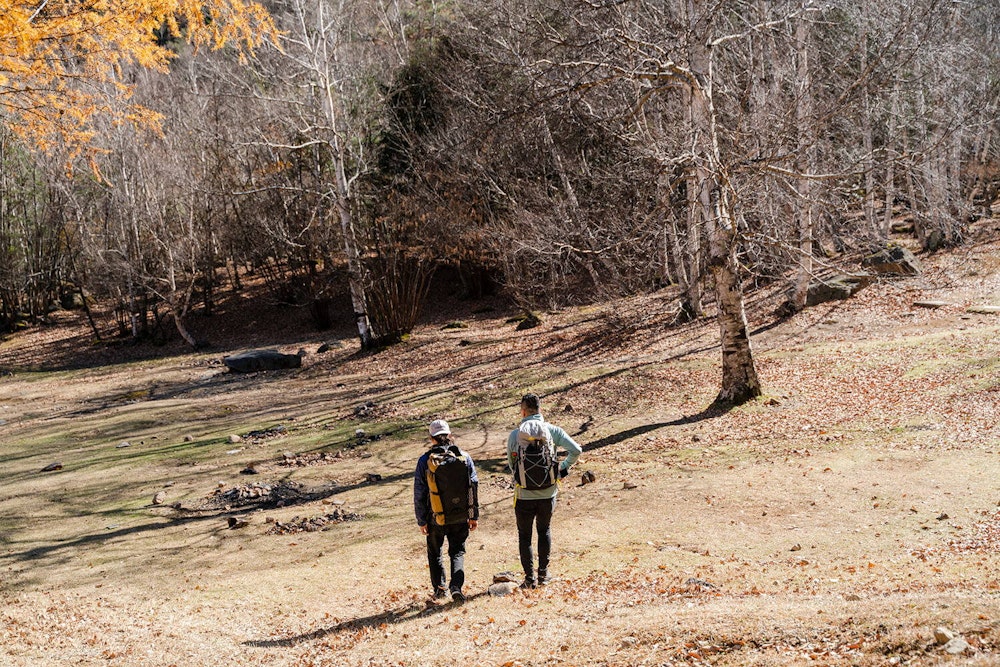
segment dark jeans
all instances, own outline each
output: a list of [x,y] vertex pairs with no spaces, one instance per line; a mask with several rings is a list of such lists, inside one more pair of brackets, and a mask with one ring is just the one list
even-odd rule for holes
[[450,591],[461,591],[464,584],[464,565],[465,543],[469,535],[469,526],[466,522],[441,526],[429,524],[429,530],[426,537],[428,560],[432,585],[435,590],[446,588],[446,582],[442,550],[446,536],[448,541],[448,548],[447,553],[450,560]]
[[551,547],[551,520],[556,504],[556,497],[550,499],[532,500],[518,499],[515,504],[515,514],[518,533],[520,558],[523,570],[528,579],[533,579],[535,574],[534,565],[534,556],[532,550],[532,529],[535,524],[538,532],[538,568],[539,572],[547,571]]

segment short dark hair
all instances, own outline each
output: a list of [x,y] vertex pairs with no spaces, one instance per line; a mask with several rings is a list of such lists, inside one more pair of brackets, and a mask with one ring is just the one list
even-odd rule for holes
[[528,393],[523,396],[521,400],[521,405],[536,413],[540,410],[540,399],[535,393]]

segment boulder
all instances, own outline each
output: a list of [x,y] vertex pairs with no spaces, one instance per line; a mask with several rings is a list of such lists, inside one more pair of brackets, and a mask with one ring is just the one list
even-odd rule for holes
[[831,278],[813,281],[809,286],[805,305],[809,307],[830,301],[847,299],[871,283],[870,276],[852,276],[845,274],[840,274]]
[[540,326],[542,322],[541,316],[534,312],[528,311],[523,318],[522,317],[515,328],[517,331],[521,331],[531,329]]
[[246,373],[267,370],[280,370],[302,367],[302,357],[297,354],[285,354],[275,350],[253,350],[224,357],[223,362],[232,372]]
[[888,275],[911,276],[919,274],[922,268],[918,259],[907,249],[899,245],[892,244],[863,258],[862,265],[881,275]]

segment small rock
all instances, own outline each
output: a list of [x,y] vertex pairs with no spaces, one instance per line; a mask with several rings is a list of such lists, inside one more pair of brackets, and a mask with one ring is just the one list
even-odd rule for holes
[[623,489],[625,490],[629,490],[637,488],[638,485],[635,483],[630,481],[626,481],[623,485]]
[[194,437],[190,435],[186,435],[182,438],[184,442],[190,442],[194,441]]
[[800,544],[796,543],[790,549],[791,552],[800,551],[802,548]]
[[164,484],[164,488],[168,488],[173,486],[177,483],[174,481],[169,481]]
[[226,486],[226,482],[221,480],[220,479],[217,483],[217,487],[219,488],[223,488]]
[[924,301],[916,301],[911,304],[915,307],[930,309],[935,309],[943,307],[950,305],[949,303],[944,301],[930,300]]
[[166,492],[160,491],[155,494],[152,500],[152,504],[156,505],[160,505],[164,503],[166,498]]
[[570,404],[568,403],[564,406],[563,411],[567,413],[573,413],[574,411],[574,407]]
[[245,527],[250,523],[249,519],[245,517],[228,517],[227,521],[229,529],[237,529]]
[[131,447],[131,443],[128,442],[128,441],[124,441],[116,445],[116,449],[119,449]]
[[63,466],[62,462],[54,462],[50,464],[41,469],[41,472],[48,472],[62,470]]
[[945,644],[943,648],[946,653],[953,655],[958,655],[973,650],[970,644],[963,637],[956,637]]
[[322,343],[317,349],[317,354],[322,354],[328,352],[331,348],[331,346],[327,343]]
[[518,584],[513,582],[505,582],[493,584],[487,589],[490,596],[506,596],[511,594],[518,588]]
[[375,473],[367,473],[365,476],[366,481],[370,483],[374,483],[382,480],[382,475]]
[[1000,314],[1000,306],[986,305],[976,305],[970,306],[967,310],[967,312],[979,314]]
[[634,637],[630,636],[622,637],[621,644],[622,648],[628,648],[633,647],[638,644],[638,640]]
[[941,513],[940,515],[936,517],[936,520],[940,521],[949,519],[950,518],[948,514],[946,513]]
[[242,470],[241,469],[241,474],[250,475],[254,475],[258,474],[258,470],[253,465],[249,465]]
[[952,630],[942,626],[940,626],[935,629],[934,633],[935,641],[940,645],[944,645],[953,640],[956,636]]
[[581,486],[586,484],[596,482],[596,476],[592,471],[588,471],[584,471],[581,475]]
[[856,602],[861,601],[861,597],[855,593],[851,593],[844,596],[845,601],[852,602]]
[[376,405],[373,401],[366,401],[363,405],[358,406],[354,409],[354,413],[355,417],[366,418],[372,412]]
[[493,583],[519,583],[520,579],[516,573],[508,571],[498,573],[493,576]]
[[242,441],[242,437],[236,434],[233,434],[228,437],[228,442],[232,444],[238,443]]
[[693,578],[688,578],[685,582],[686,586],[693,589],[716,589],[717,586],[705,580],[700,579],[691,577]]

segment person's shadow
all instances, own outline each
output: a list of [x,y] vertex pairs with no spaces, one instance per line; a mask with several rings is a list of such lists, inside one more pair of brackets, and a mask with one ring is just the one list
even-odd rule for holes
[[450,602],[434,605],[428,605],[422,602],[415,602],[405,607],[390,610],[364,617],[346,620],[329,627],[322,628],[306,633],[283,638],[262,640],[250,640],[243,642],[244,646],[259,648],[288,648],[345,631],[354,631],[391,624],[398,624],[428,617],[447,611],[453,610],[480,597],[488,595],[486,591],[467,595],[465,603]]

